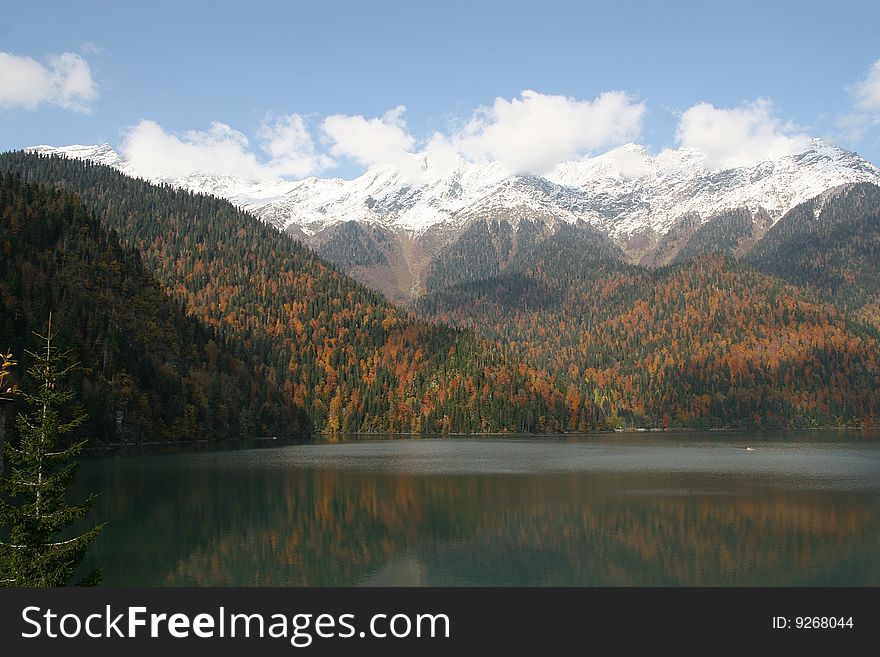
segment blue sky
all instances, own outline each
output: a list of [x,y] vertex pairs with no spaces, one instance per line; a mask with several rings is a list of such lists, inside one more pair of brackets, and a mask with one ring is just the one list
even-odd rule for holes
[[[0,60],[0,149],[106,141],[119,148],[137,125],[144,129],[128,146],[166,139],[171,146],[212,144],[229,138],[254,167],[277,160],[280,175],[355,175],[370,164],[396,162],[394,152],[423,150],[435,131],[470,158],[506,157],[517,167],[543,166],[555,158],[595,153],[634,137],[655,152],[670,146],[708,143],[705,133],[676,137],[684,112],[703,102],[704,113],[691,115],[691,124],[719,132],[731,117],[709,111],[745,110],[732,118],[765,139],[808,135],[826,137],[880,164],[880,100],[874,95],[872,68],[880,58],[880,3],[874,2],[679,2],[273,2],[34,2],[4,2],[0,31],[0,51],[15,59]],[[504,117],[554,95],[570,100],[573,109],[531,113],[539,122],[604,121],[609,115],[588,111],[604,91],[625,91],[620,111],[639,108],[629,122],[600,135],[579,130],[534,138],[540,142],[572,138],[577,149],[553,148],[538,162],[503,153],[505,135],[519,133],[529,117],[503,125]],[[31,57],[48,72],[83,71],[74,57],[59,63],[66,52],[85,63],[91,87],[46,91],[24,90],[24,101],[2,76],[4,61],[12,67]],[[363,117],[361,123],[337,121],[335,133],[324,123],[328,116]],[[534,90],[541,98],[526,103],[523,90]],[[152,162],[172,150],[144,154]],[[491,138],[486,127],[501,125]],[[275,151],[265,148],[275,138]]]

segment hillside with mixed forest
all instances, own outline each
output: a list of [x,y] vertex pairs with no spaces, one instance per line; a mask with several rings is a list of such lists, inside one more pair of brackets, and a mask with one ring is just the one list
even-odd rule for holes
[[[63,158],[9,152],[0,156],[0,169],[16,171],[26,182],[60,186],[75,194],[129,247],[139,252],[147,269],[191,321],[197,321],[306,419],[302,421],[318,432],[415,432],[580,431],[634,426],[719,428],[875,425],[880,414],[880,350],[876,320],[876,185],[852,185],[821,200],[820,222],[809,222],[815,206],[798,206],[768,230],[767,216],[731,211],[706,224],[686,223],[658,260],[674,263],[652,268],[624,263],[619,248],[597,230],[562,225],[547,236],[540,222],[521,221],[515,230],[506,224],[474,223],[458,242],[439,251],[428,273],[428,293],[405,311],[330,264],[293,237],[222,200],[126,176],[109,167]],[[338,255],[369,234],[353,223],[332,244]]]
[[518,271],[466,285],[459,285],[420,299],[417,308],[423,317],[479,331],[533,366],[556,374],[553,384],[566,391],[567,428],[611,426],[781,427],[876,423],[880,413],[880,345],[870,332],[853,329],[844,314],[831,304],[719,254],[703,256],[693,261],[653,270],[612,261],[585,264],[563,248],[526,264]]
[[880,329],[880,186],[864,183],[836,188],[794,208],[769,230],[764,238],[747,254],[745,261],[760,271],[780,277],[798,286],[812,291],[860,320]]
[[21,176],[5,173],[0,178],[0,344],[23,365],[13,371],[20,376],[31,362],[25,351],[37,349],[40,340],[33,333],[46,334],[50,312],[56,340],[80,366],[73,372],[77,396],[88,416],[85,433],[101,442],[248,438],[266,434],[299,435],[309,431],[309,420],[275,384],[264,377],[249,356],[197,319],[186,315],[178,304],[165,293],[134,250],[123,248],[115,235],[71,193],[22,182]]
[[510,359],[503,350],[470,332],[420,321],[327,263],[296,240],[222,200],[128,177],[111,168],[76,160],[19,153],[0,154],[0,171],[16,172],[26,182],[59,186],[79,196],[87,210],[96,213],[126,246],[139,251],[145,265],[186,313],[214,331],[220,340],[235,345],[236,356],[248,358],[254,369],[306,415],[314,432],[470,432],[554,430],[562,427],[562,396],[540,371]]

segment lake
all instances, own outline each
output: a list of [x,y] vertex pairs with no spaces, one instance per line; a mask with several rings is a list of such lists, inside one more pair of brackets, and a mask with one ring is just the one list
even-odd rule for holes
[[130,450],[85,459],[76,480],[76,494],[101,493],[90,519],[109,523],[88,554],[86,566],[102,566],[105,585],[337,586],[410,585],[744,586],[880,586],[880,433],[809,431],[773,435],[723,434],[621,434],[561,437],[386,439],[320,444],[280,445],[272,441],[224,449],[214,445]]

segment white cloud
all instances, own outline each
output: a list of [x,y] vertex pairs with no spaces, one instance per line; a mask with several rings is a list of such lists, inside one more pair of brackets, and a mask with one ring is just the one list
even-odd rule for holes
[[859,142],[872,124],[880,124],[880,59],[871,66],[866,77],[849,89],[853,102],[853,111],[839,117],[837,121],[838,128],[844,133],[844,138],[854,142]]
[[452,137],[451,142],[455,149],[474,161],[496,161],[513,173],[544,173],[560,162],[580,157],[595,149],[613,146],[639,138],[645,107],[644,102],[636,102],[626,93],[619,91],[604,92],[591,101],[556,95],[546,95],[530,90],[524,90],[519,97],[511,100],[497,98],[491,107],[479,109],[462,131]]
[[291,114],[277,118],[271,122],[264,122],[256,133],[261,142],[262,149],[272,158],[270,166],[278,171],[280,177],[302,177],[327,168],[333,164],[333,159],[323,154],[318,154],[306,123],[302,116],[297,114]]
[[875,114],[875,118],[880,118],[880,60],[877,60],[872,66],[867,76],[854,87],[855,104],[856,108],[867,113]]
[[453,170],[460,162],[462,158],[460,154],[445,135],[439,132],[435,132],[429,140],[425,147],[424,152],[432,170],[435,174],[441,177]]
[[693,106],[683,113],[676,131],[676,143],[682,146],[696,148],[705,154],[705,165],[709,168],[721,168],[753,165],[768,159],[773,159],[797,152],[805,146],[808,140],[806,135],[797,132],[797,126],[784,122],[777,117],[774,106],[769,100],[761,98],[737,108],[722,109],[705,102]]
[[330,151],[334,156],[348,158],[364,166],[393,165],[409,180],[419,179],[422,173],[417,155],[425,155],[435,173],[450,171],[463,158],[478,162],[496,161],[512,173],[545,173],[564,160],[580,157],[594,149],[619,144],[638,137],[645,108],[644,103],[638,103],[622,92],[605,92],[592,101],[579,101],[569,97],[548,95],[528,90],[512,100],[497,98],[491,107],[478,108],[464,126],[447,136],[436,131],[416,153],[417,140],[407,131],[403,115],[405,108],[399,105],[381,117],[367,119],[362,116],[335,115],[326,118],[321,127],[332,143]]
[[331,162],[327,157],[316,153],[313,142],[302,117],[293,113],[263,124],[256,133],[268,158],[259,158],[249,147],[249,140],[244,134],[221,122],[214,122],[207,131],[190,130],[180,135],[170,134],[154,121],[143,120],[126,132],[120,149],[138,174],[149,177],[172,177],[183,176],[196,171],[204,173],[252,178],[273,179],[291,177],[300,178],[326,168]]
[[844,142],[858,143],[862,140],[873,121],[870,115],[860,112],[851,112],[840,116],[836,120],[836,126],[840,132],[840,136]]
[[322,124],[322,130],[332,142],[330,153],[335,156],[349,158],[364,166],[393,165],[405,175],[414,176],[418,175],[418,167],[412,155],[412,150],[416,142],[415,138],[407,132],[403,115],[405,107],[400,105],[387,112],[381,117],[367,119],[359,115],[334,115],[326,117]]
[[97,86],[92,77],[89,65],[81,56],[70,52],[55,56],[47,57],[48,67],[27,56],[20,56],[5,52],[0,52],[0,108],[15,108],[34,109],[43,104],[57,105],[63,108],[81,112],[90,112],[90,104],[97,98],[98,92]]
[[621,177],[629,179],[635,179],[646,175],[652,171],[652,167],[648,158],[645,152],[639,149],[616,149],[609,153],[611,162],[613,168]]

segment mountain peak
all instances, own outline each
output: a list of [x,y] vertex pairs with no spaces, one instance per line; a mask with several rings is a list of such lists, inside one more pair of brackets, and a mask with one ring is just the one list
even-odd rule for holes
[[[341,222],[358,221],[419,234],[438,225],[459,226],[478,216],[515,221],[532,216],[570,223],[584,221],[619,239],[647,231],[663,235],[685,214],[697,214],[703,219],[736,207],[764,208],[774,221],[794,206],[833,187],[854,182],[880,182],[880,169],[857,155],[816,138],[808,140],[802,151],[749,166],[707,169],[703,152],[692,148],[666,149],[653,156],[645,146],[631,142],[599,155],[561,164],[543,176],[509,174],[497,163],[471,163],[459,156],[453,161],[435,161],[428,154],[412,155],[412,169],[390,166],[374,167],[352,180],[314,177],[299,181],[255,180],[194,172],[186,176],[161,178],[153,180],[226,198],[282,229],[298,229],[310,236]],[[57,147],[42,145],[27,150],[91,160],[137,175],[135,168],[106,144]]]
[[94,145],[85,145],[77,144],[59,147],[47,145],[39,145],[27,148],[26,151],[47,155],[59,155],[76,159],[87,160],[117,168],[125,162],[107,142]]

